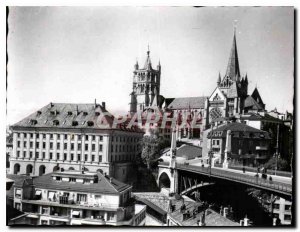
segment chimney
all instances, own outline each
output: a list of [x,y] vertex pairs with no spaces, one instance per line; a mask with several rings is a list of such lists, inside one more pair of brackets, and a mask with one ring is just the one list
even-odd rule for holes
[[97,104],[96,99],[95,97],[94,103],[94,107],[96,110]]
[[106,105],[105,102],[102,102],[102,106],[105,110],[106,109]]

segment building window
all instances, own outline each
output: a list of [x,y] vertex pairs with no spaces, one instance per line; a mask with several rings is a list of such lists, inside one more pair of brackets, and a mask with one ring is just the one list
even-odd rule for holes
[[102,162],[102,157],[103,156],[99,155],[99,162]]
[[92,155],[92,162],[96,161],[95,160],[95,155]]
[[74,143],[71,143],[71,150],[74,150]]
[[53,134],[50,134],[50,139],[53,139]]
[[[99,136],[99,141],[103,141],[103,136]],[[112,140],[113,142],[113,138],[112,136]]]
[[111,145],[111,152],[113,152],[113,145]]
[[17,158],[21,157],[20,156],[20,151],[17,151]]
[[74,154],[71,154],[71,161],[74,161]]
[[88,144],[85,144],[85,151],[88,151]]
[[274,204],[274,209],[279,209],[280,207],[280,205],[278,204]]
[[20,147],[20,141],[17,142],[17,147],[21,148]]
[[72,182],[76,182],[76,178],[70,178],[69,181]]
[[43,138],[45,139],[46,138],[46,134],[43,134]]
[[60,143],[57,143],[57,149],[60,149]]
[[85,140],[89,140],[89,136],[87,135],[85,135]]
[[92,138],[93,142],[95,139],[95,135],[93,135]]
[[112,143],[114,140],[114,136],[112,136]]
[[46,156],[44,151],[42,154],[43,155],[43,159],[45,159]]
[[65,140],[69,137],[68,136],[67,134],[64,134],[64,138]]
[[77,194],[77,202],[86,202],[87,200],[87,195],[85,194]]
[[42,207],[42,214],[49,214],[49,207]]
[[50,149],[53,149],[53,143],[50,143]]
[[67,143],[64,143],[64,148],[66,151],[67,147]]
[[102,195],[94,195],[95,200],[98,200],[102,198]]
[[24,142],[23,147],[26,148],[26,142]]
[[33,152],[30,152],[30,158],[33,158]]
[[81,140],[81,135],[78,135],[78,140]]
[[78,149],[81,149],[81,143],[78,143]]
[[284,220],[286,220],[290,221],[291,219],[291,215],[287,214],[284,215]]
[[21,204],[19,203],[15,203],[15,208],[20,211],[21,209]]
[[285,205],[285,211],[290,211],[291,209],[291,205]]
[[88,155],[86,153],[85,155],[85,161],[89,160],[88,159]]
[[92,144],[92,151],[95,151],[95,144]]
[[115,213],[113,212],[107,212],[107,220],[110,221],[114,220],[115,218]]
[[36,147],[39,148],[39,142],[36,142]]
[[36,134],[36,138],[38,139],[39,138],[39,134]]
[[99,146],[99,150],[101,153],[103,149],[103,145],[101,143]]
[[25,134],[24,132],[24,138],[28,137],[27,136],[26,132]]
[[81,159],[80,154],[77,154],[77,160],[80,161]]
[[65,162],[67,159],[67,155],[68,154],[64,153],[64,158]]
[[44,141],[43,143],[43,149],[47,148],[46,147],[46,143]]
[[15,194],[16,199],[17,198],[21,198],[22,190],[20,189],[16,189]]

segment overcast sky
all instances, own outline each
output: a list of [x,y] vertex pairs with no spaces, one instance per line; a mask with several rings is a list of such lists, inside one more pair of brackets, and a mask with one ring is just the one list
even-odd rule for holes
[[9,12],[8,61],[7,124],[13,124],[50,102],[73,103],[93,103],[95,98],[100,102],[105,101],[109,112],[128,112],[130,99],[129,95],[132,89],[132,71],[137,58],[142,66],[145,61],[148,42],[150,46],[152,65],[156,68],[159,58],[162,66],[161,94],[166,97],[182,97],[209,96],[215,88],[219,71],[223,77],[225,73],[233,36],[233,22],[237,19],[237,43],[241,74],[248,74],[250,95],[256,85],[268,110],[276,108],[282,112],[293,110],[294,30],[293,7],[206,7],[202,8],[184,7],[12,7]]

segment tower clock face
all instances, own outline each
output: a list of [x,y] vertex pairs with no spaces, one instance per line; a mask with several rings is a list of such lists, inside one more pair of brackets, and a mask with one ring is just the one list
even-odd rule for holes
[[222,115],[222,111],[218,108],[215,108],[211,109],[210,113],[210,117],[211,119],[215,119],[221,117]]

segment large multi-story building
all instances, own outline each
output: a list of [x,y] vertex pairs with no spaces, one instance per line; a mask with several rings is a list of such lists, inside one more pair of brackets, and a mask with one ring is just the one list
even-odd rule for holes
[[11,220],[10,224],[48,225],[111,225],[115,226],[124,225],[140,226],[145,224],[145,215],[146,205],[135,204],[131,196],[132,186],[125,184],[99,172],[71,171],[58,171],[37,177],[31,177],[15,182],[14,187],[14,208],[15,208],[25,213],[23,215]]
[[130,173],[132,163],[136,158],[139,153],[139,140],[143,137],[143,132],[139,129],[135,127],[130,128],[120,125],[114,125],[114,117],[108,113],[105,107],[105,103],[99,104],[94,104],[77,104],[51,103],[34,113],[25,118],[11,127],[13,135],[13,151],[10,160],[10,173],[14,174],[41,175],[55,171],[61,168],[65,170],[80,170],[84,167],[85,170],[92,171],[100,171],[125,182],[127,177]]
[[273,204],[273,212],[272,212],[274,217],[280,219],[280,223],[283,225],[290,225],[292,220],[292,202],[285,199],[284,198],[276,197],[276,198]]

